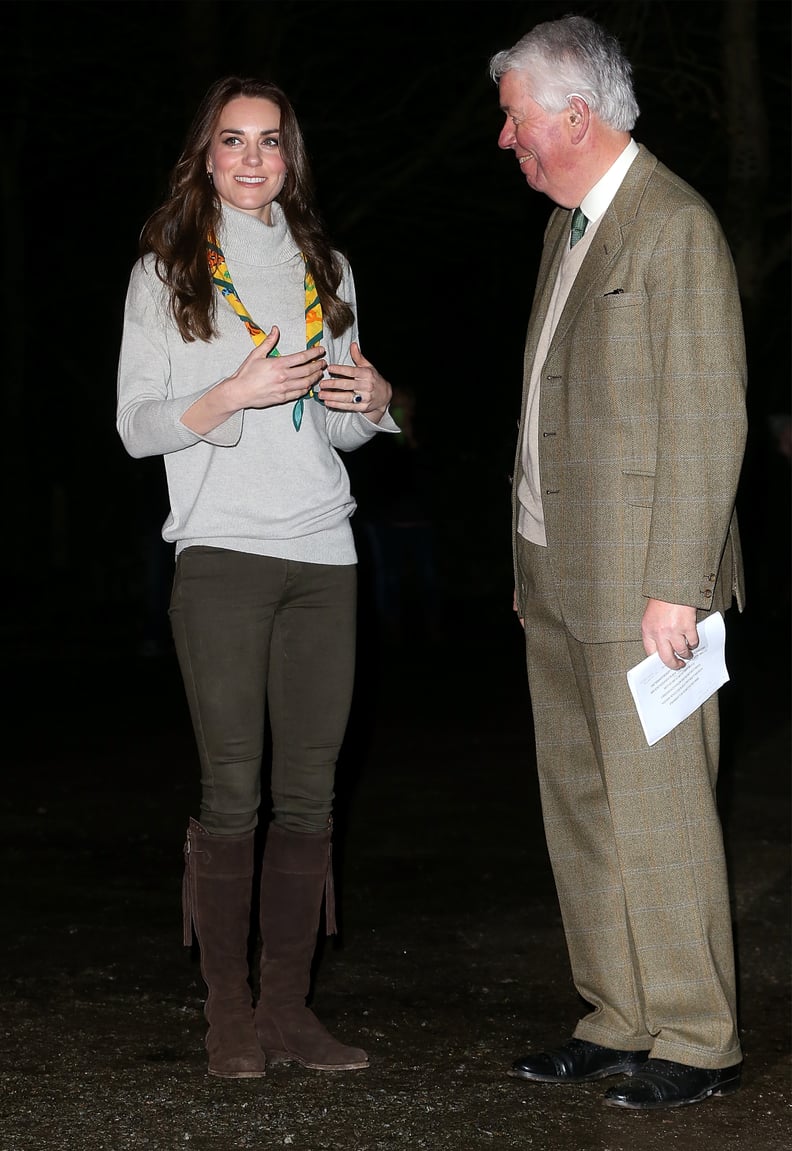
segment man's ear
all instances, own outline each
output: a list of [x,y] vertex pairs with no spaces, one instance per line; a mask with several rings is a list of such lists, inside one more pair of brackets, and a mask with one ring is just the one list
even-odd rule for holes
[[567,98],[569,107],[568,113],[570,128],[570,138],[573,143],[579,143],[585,136],[589,126],[591,114],[588,104],[583,97],[576,93],[572,93]]

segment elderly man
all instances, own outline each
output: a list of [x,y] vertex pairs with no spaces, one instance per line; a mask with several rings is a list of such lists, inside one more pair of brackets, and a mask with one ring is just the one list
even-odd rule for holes
[[505,118],[498,146],[512,151],[529,186],[553,200],[527,334],[522,410],[514,480],[515,607],[523,624],[544,822],[575,985],[590,1008],[561,1046],[517,1059],[511,1074],[533,1082],[576,1083],[620,1075],[603,1098],[608,1105],[639,1109],[675,1107],[738,1089],[742,1059],[736,1024],[733,948],[726,870],[715,793],[719,745],[716,695],[654,746],[648,746],[628,688],[626,670],[655,651],[669,669],[682,669],[699,644],[697,623],[736,600],[742,608],[742,567],[734,506],[746,435],[744,339],[735,270],[722,229],[706,201],[630,136],[638,113],[629,64],[615,38],[589,19],[572,16],[541,24],[489,63]]

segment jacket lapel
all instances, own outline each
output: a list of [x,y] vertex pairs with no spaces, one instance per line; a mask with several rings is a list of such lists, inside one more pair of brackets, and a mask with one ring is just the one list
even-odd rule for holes
[[[639,153],[630,167],[621,186],[603,216],[573,284],[553,336],[548,355],[563,341],[573,323],[582,304],[595,289],[600,290],[607,271],[623,248],[626,230],[634,223],[639,205],[650,177],[657,165],[657,160],[640,144]],[[565,241],[568,233],[570,213],[562,210],[559,214],[564,220],[563,233]],[[565,246],[564,242],[553,265],[556,272]]]

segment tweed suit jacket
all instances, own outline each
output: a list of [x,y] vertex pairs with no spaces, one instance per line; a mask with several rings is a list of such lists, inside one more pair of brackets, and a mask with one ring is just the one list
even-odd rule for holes
[[[566,625],[581,642],[638,640],[647,597],[696,607],[699,616],[744,602],[742,561],[734,506],[746,439],[746,368],[741,307],[732,257],[717,217],[702,197],[639,144],[639,152],[592,239],[555,330],[541,374],[539,421],[539,463],[548,552]],[[525,348],[523,402],[513,484],[515,552],[518,488],[523,468],[520,451],[531,368],[569,232],[571,212],[556,207],[548,222]],[[525,593],[517,577],[517,606],[520,611]]]

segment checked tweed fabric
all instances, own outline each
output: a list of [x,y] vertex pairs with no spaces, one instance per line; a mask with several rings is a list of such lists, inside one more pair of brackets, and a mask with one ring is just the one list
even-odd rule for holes
[[576,1037],[617,1049],[651,1049],[653,1057],[696,1065],[703,1051],[708,1065],[732,1066],[742,1058],[735,1028],[735,988],[730,908],[721,832],[715,797],[719,735],[717,695],[657,744],[648,747],[627,684],[625,669],[646,656],[641,642],[577,643],[563,624],[548,550],[523,540],[519,552],[520,577],[525,587],[525,642],[543,817],[575,985],[594,1011],[579,1021]]

